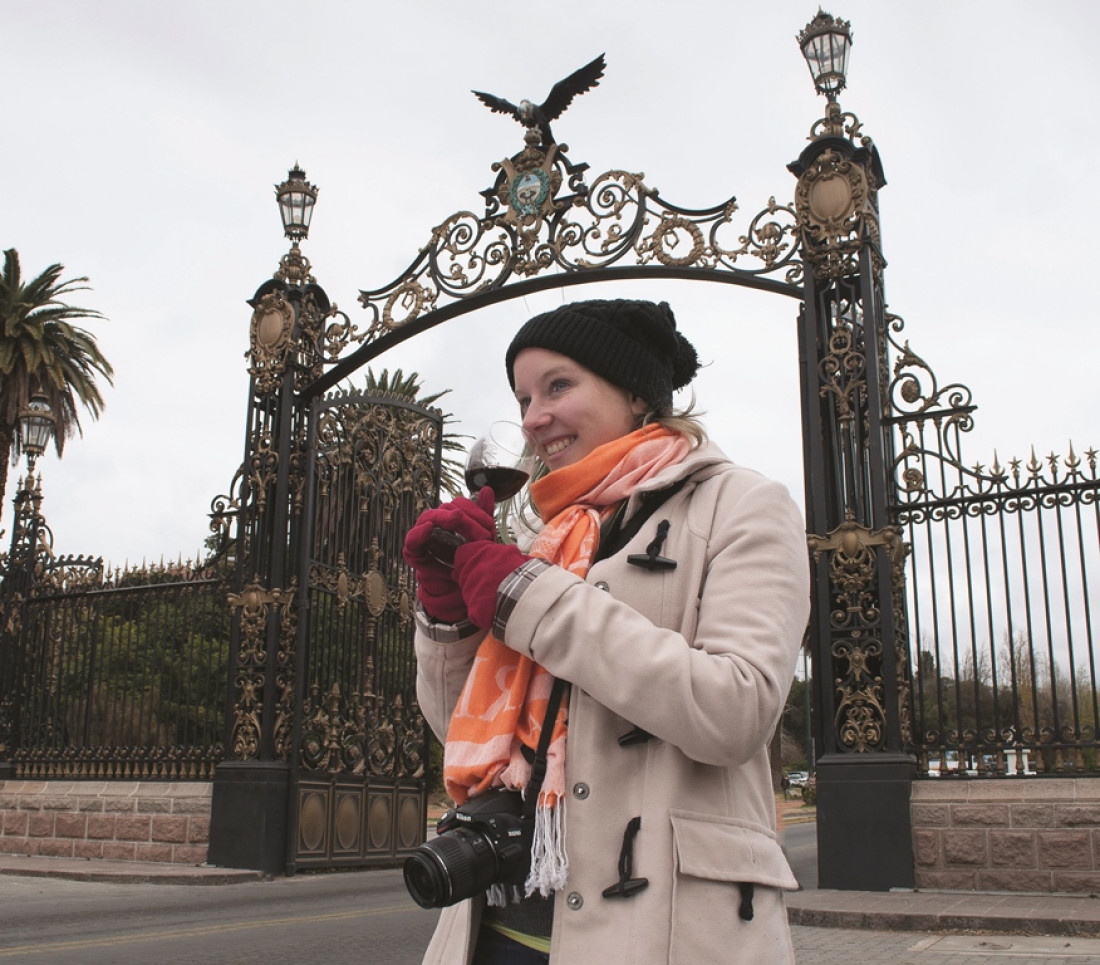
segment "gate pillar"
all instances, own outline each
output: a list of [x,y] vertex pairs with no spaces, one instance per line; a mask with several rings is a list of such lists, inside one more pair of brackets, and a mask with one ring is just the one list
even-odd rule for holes
[[806,273],[799,327],[807,517],[813,604],[808,640],[812,658],[817,734],[817,803],[819,884],[822,888],[880,890],[914,885],[909,806],[916,761],[908,752],[911,742],[907,685],[908,654],[903,567],[906,550],[900,531],[887,517],[887,492],[893,447],[889,425],[884,422],[888,368],[877,191],[886,183],[876,148],[860,131],[859,121],[830,99],[826,116],[813,127],[810,146],[788,167],[798,179],[795,205]]
[[[313,278],[297,243],[306,231],[287,224],[287,235],[295,241],[272,279],[260,287],[249,302],[252,308],[249,357],[250,385],[245,453],[230,499],[237,519],[233,547],[236,557],[234,591],[228,600],[232,611],[229,663],[230,680],[223,762],[216,768],[212,799],[208,857],[211,864],[280,873],[285,870],[290,789],[297,630],[296,542],[299,538],[303,480],[305,406],[298,400],[297,389],[321,373],[325,320],[330,308],[326,295]],[[315,191],[297,168],[280,190]]]
[[25,642],[22,630],[26,610],[25,603],[32,595],[37,571],[48,559],[43,559],[40,538],[47,532],[41,510],[41,474],[35,475],[33,461],[29,456],[26,475],[19,480],[14,503],[11,545],[6,560],[0,559],[0,687],[0,781],[14,779],[16,775],[14,756],[20,736],[20,720],[27,692]]

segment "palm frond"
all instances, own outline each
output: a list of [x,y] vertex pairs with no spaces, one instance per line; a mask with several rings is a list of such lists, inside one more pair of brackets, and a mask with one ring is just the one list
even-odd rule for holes
[[[36,392],[45,394],[55,420],[54,445],[60,456],[66,438],[80,431],[79,412],[81,407],[98,419],[105,405],[97,380],[101,378],[111,385],[114,369],[101,352],[92,333],[76,324],[85,320],[106,318],[100,311],[69,304],[66,298],[76,292],[90,290],[87,277],[63,279],[64,266],[55,262],[32,279],[23,280],[17,249],[5,249],[0,280],[0,429],[0,438],[10,438],[9,451],[17,458],[22,448],[18,422],[19,414]],[[0,497],[2,499],[6,475],[0,478]]]

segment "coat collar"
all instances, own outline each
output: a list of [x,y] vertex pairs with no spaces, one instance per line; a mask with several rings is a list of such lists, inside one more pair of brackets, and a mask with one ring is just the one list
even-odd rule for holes
[[636,509],[640,500],[646,494],[664,489],[688,477],[695,483],[702,482],[729,467],[731,462],[721,449],[712,442],[708,441],[691,450],[681,462],[669,467],[638,486],[628,501],[626,514],[628,518]]

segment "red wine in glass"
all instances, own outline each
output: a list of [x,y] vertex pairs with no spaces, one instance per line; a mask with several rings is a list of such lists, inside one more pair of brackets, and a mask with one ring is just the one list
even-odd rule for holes
[[482,487],[489,486],[497,502],[509,499],[518,493],[529,479],[529,473],[521,468],[500,466],[494,467],[467,468],[465,475],[465,481],[470,492],[476,494]]

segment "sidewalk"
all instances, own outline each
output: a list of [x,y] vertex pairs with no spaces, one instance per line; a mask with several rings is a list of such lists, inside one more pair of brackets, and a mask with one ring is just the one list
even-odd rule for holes
[[[900,891],[873,892],[809,889],[786,894],[790,923],[797,925],[887,931],[952,932],[986,932],[995,934],[1100,937],[1100,896],[1082,896]],[[262,881],[271,876],[255,871],[195,866],[0,854],[0,875],[51,877],[94,882],[217,885]],[[800,801],[777,802],[778,819],[786,825],[815,819],[811,808],[803,808]]]
[[950,932],[983,932],[995,934],[1100,937],[1100,897],[1084,896],[897,891],[879,892],[805,890],[786,895],[790,924],[837,928],[853,928],[887,931]]
[[[836,928],[854,928],[889,931],[947,932],[985,932],[997,934],[1100,937],[1100,896],[918,891],[869,892],[825,890],[812,888],[785,895],[791,924]],[[814,809],[802,806],[802,801],[777,801],[777,824],[782,827],[817,819]]]

